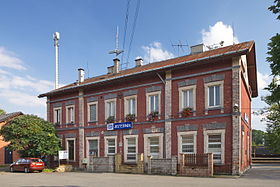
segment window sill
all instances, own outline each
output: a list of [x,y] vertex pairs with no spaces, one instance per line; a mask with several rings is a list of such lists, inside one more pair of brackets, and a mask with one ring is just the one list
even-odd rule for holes
[[75,123],[66,123],[66,125],[75,125]]
[[88,121],[88,123],[98,123],[98,121]]
[[213,110],[221,110],[225,108],[221,106],[214,106],[212,107],[207,107],[209,108],[205,109],[206,111]]

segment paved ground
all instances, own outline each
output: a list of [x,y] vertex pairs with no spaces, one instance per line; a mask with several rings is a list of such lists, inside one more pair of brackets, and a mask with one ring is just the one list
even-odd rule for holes
[[280,186],[280,165],[256,165],[242,177],[219,177],[211,178],[185,177],[163,176],[145,175],[141,175],[106,173],[97,174],[95,173],[82,173],[78,172],[60,173],[31,173],[27,174],[23,173],[18,173],[0,172],[0,187],[28,187],[32,186],[39,187],[84,187],[88,186],[123,187],[154,187],[158,186],[162,187],[193,186],[214,187],[220,186],[224,187],[231,186],[235,186],[239,187],[244,186],[250,186],[254,187],[259,186],[265,187],[270,186]]

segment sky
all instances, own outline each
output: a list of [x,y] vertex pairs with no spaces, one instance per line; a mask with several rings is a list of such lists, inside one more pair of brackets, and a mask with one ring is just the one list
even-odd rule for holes
[[[55,68],[54,57],[54,45],[52,35],[55,31],[60,33],[59,48],[59,84],[63,85],[75,82],[78,78],[77,68],[84,68],[86,72],[86,78],[103,74],[107,72],[107,67],[113,65],[114,55],[107,53],[116,48],[116,31],[119,27],[119,48],[125,51],[120,57],[123,68],[133,67],[135,57],[140,56],[144,58],[144,63],[150,63],[161,60],[189,54],[190,46],[202,43],[209,46],[217,44],[221,41],[225,41],[225,45],[253,40],[256,42],[256,49],[259,97],[253,99],[252,106],[254,112],[266,106],[260,97],[269,94],[262,89],[271,81],[269,65],[266,61],[267,54],[267,44],[270,38],[280,30],[280,22],[276,20],[276,16],[266,9],[273,4],[273,0],[229,0],[225,1],[219,0],[208,1],[204,0],[189,1],[185,0],[132,0],[41,0],[0,0],[0,107],[8,112],[22,111],[27,114],[34,114],[46,119],[46,102],[45,98],[38,99],[38,95],[54,89]],[[254,116],[252,118],[253,128],[263,130],[267,127],[265,123],[260,121],[263,116]],[[172,45],[183,44],[181,49]],[[127,19],[127,29],[124,28]]]

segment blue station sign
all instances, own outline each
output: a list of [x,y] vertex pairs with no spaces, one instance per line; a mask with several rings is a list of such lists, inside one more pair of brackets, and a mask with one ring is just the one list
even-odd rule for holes
[[132,122],[123,122],[121,123],[115,123],[107,124],[107,130],[112,130],[127,129],[131,129],[132,127]]

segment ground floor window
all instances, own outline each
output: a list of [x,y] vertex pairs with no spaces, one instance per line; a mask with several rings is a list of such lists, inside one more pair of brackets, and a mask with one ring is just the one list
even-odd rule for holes
[[98,139],[89,139],[88,142],[88,155],[94,156],[98,156],[99,155],[98,146]]
[[128,135],[130,136],[125,136],[124,139],[124,145],[125,145],[124,147],[125,151],[124,149],[125,155],[125,162],[136,162],[137,158],[137,136],[135,135]]
[[223,164],[224,162],[224,144],[225,130],[210,130],[204,132],[205,144],[205,152],[208,153],[213,153],[213,159],[214,163],[219,164]]
[[196,153],[196,138],[197,132],[195,131],[191,131],[187,132],[178,132],[178,152],[181,153],[186,153],[191,154]]
[[149,155],[150,156],[153,158],[162,158],[163,156],[163,134],[161,133],[155,133],[151,134],[144,134],[144,157],[146,163]]
[[110,155],[115,155],[116,153],[116,137],[105,137],[105,150],[106,148],[105,154],[106,152],[105,156]]

